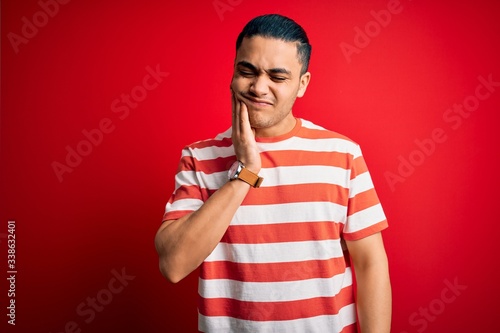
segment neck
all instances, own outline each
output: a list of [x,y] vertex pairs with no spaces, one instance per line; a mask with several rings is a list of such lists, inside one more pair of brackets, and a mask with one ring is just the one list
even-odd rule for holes
[[272,137],[276,137],[285,134],[289,132],[295,127],[296,123],[296,119],[291,112],[282,121],[275,125],[270,127],[260,128],[253,128],[255,131],[255,137],[267,138]]

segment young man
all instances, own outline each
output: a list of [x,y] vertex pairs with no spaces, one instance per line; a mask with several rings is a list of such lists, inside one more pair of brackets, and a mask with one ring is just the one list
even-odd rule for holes
[[[213,139],[195,143],[184,148],[176,180],[176,189],[167,204],[163,222],[155,238],[162,274],[171,282],[177,282],[201,265],[199,284],[199,332],[357,332],[357,319],[363,332],[390,332],[391,294],[387,259],[380,231],[387,227],[387,222],[358,145],[346,137],[295,117],[291,111],[295,99],[304,95],[311,77],[307,70],[311,49],[305,31],[293,21],[280,15],[264,15],[251,20],[238,36],[231,89],[232,97],[232,127]],[[355,303],[352,266],[356,274],[357,298]]]

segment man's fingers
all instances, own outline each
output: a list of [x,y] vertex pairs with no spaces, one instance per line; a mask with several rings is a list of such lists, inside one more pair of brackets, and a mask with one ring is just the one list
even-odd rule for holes
[[246,104],[242,102],[241,101],[240,108],[240,125],[241,125],[240,129],[242,136],[245,136],[250,134],[252,130],[249,119],[248,108]]
[[232,112],[233,110],[232,118],[232,122],[233,138],[240,138],[237,140],[243,140],[245,141],[255,137],[255,130],[251,127],[249,117],[248,108],[246,104],[242,101],[237,98],[233,90],[232,93]]
[[237,99],[234,93],[234,91],[232,91],[232,128],[233,132],[235,135],[239,135],[240,131],[240,103]]
[[241,102],[240,103],[240,122],[241,126],[240,130],[243,132],[247,132],[246,131],[249,126],[248,111],[248,109],[245,103]]

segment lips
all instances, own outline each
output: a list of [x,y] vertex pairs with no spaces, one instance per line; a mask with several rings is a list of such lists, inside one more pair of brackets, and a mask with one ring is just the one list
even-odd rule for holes
[[273,105],[274,104],[270,101],[263,99],[259,99],[243,95],[243,97],[247,100],[252,104],[256,106],[264,107]]

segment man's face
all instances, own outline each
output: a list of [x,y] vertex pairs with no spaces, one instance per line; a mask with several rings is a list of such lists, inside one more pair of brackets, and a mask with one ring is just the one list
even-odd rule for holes
[[300,74],[302,66],[298,60],[296,43],[258,36],[250,38],[244,38],[236,55],[234,71],[231,87],[235,94],[236,98],[247,105],[250,123],[255,130],[257,136],[275,136],[287,133],[295,126],[295,119],[291,112],[295,99],[304,95],[310,78],[310,73]]

